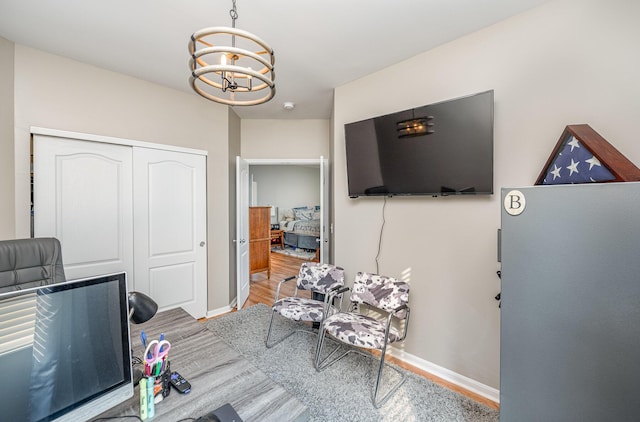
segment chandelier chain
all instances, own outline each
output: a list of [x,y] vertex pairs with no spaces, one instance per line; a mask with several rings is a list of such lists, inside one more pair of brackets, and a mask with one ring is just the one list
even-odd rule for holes
[[232,0],[233,5],[229,12],[230,15],[232,19],[232,27],[235,28],[235,22],[237,18],[238,20],[238,16],[236,4],[236,0]]

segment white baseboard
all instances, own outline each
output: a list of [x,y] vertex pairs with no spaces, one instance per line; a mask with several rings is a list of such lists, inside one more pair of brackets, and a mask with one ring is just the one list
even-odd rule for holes
[[226,306],[212,310],[207,311],[206,316],[204,317],[209,318],[214,317],[230,312],[235,308],[236,303],[235,299],[232,303],[227,306]]
[[392,348],[392,356],[442,379],[497,403],[499,403],[500,397],[499,390],[481,383],[477,381],[438,365],[396,348]]

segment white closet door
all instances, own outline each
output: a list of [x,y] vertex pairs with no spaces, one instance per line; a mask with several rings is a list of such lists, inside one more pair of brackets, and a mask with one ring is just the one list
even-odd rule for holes
[[134,288],[151,296],[159,304],[159,311],[180,306],[196,318],[204,317],[207,309],[207,257],[206,236],[206,157],[201,155],[133,147],[134,186],[134,215],[135,271]]
[[132,198],[131,147],[34,134],[34,236],[39,237],[57,237],[62,244],[62,256],[66,278],[73,279],[124,271],[131,277],[133,273]]

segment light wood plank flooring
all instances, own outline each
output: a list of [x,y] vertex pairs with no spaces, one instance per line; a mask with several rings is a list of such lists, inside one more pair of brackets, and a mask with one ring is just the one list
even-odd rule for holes
[[[271,279],[267,279],[267,272],[256,273],[251,276],[251,284],[249,297],[245,303],[244,308],[260,303],[271,306],[273,303],[278,283],[284,278],[297,275],[301,264],[304,260],[277,253],[272,253]],[[421,369],[408,364],[398,359],[391,357],[386,358],[392,361],[399,366],[424,377],[436,383],[466,396],[475,401],[494,409],[499,409],[499,404],[440,378]],[[280,297],[292,296],[295,287],[295,283],[293,279],[292,281],[284,285],[280,293]],[[300,296],[309,297],[309,292],[301,292]]]
[[[278,253],[271,253],[271,276],[268,280],[266,271],[251,275],[250,292],[249,297],[245,303],[244,308],[260,303],[270,306],[273,304],[275,295],[279,282],[285,278],[292,276],[296,276],[299,272],[300,266],[305,260],[292,257]],[[295,279],[289,282],[284,284],[280,293],[280,297],[292,296],[295,288]],[[309,291],[301,291],[298,296],[305,297],[310,297]]]

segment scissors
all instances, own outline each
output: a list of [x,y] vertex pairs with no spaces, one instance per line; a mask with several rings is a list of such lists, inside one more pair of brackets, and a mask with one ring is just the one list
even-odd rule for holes
[[157,341],[159,340],[152,340],[148,345],[145,351],[144,358],[145,364],[147,369],[148,375],[154,375],[159,374],[170,349],[172,344],[165,340]]

